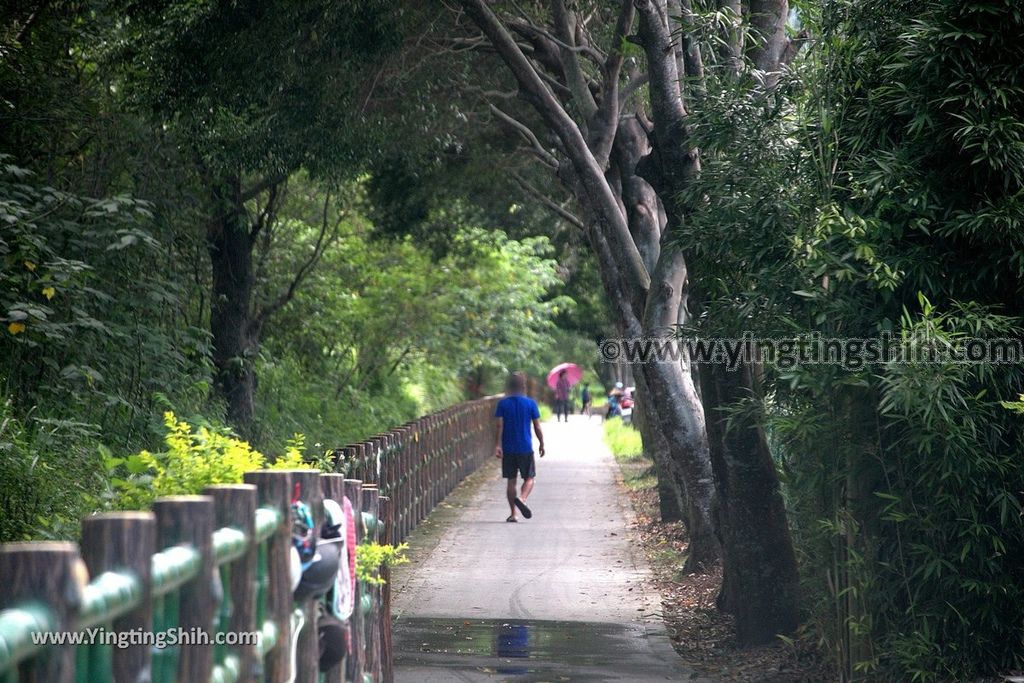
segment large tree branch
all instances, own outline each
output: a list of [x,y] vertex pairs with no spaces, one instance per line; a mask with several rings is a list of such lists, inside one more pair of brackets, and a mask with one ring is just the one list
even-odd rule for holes
[[602,98],[597,113],[591,136],[595,159],[604,167],[607,166],[618,125],[621,100],[619,96],[619,81],[624,60],[623,43],[632,25],[635,12],[632,0],[623,0],[612,37],[611,50],[604,66],[604,84]]
[[531,57],[539,63],[548,73],[553,74],[555,78],[564,81],[565,75],[559,55],[558,46],[547,31],[542,30],[534,24],[523,20],[510,20],[507,27],[528,42],[533,49]]
[[556,42],[560,49],[560,57],[566,77],[567,84],[573,94],[573,101],[580,112],[583,121],[589,123],[597,112],[598,107],[589,87],[588,79],[582,68],[575,50],[574,37],[575,32],[574,17],[567,9],[563,0],[551,0],[551,7],[557,38]]
[[573,53],[582,55],[588,57],[596,66],[601,67],[605,60],[605,55],[591,44],[574,44],[565,42],[542,27],[532,25],[533,29],[546,37],[561,49],[567,50]]
[[547,150],[542,146],[534,132],[525,124],[505,112],[493,104],[488,104],[490,111],[522,137],[530,146],[535,155],[547,166],[553,170],[557,170],[558,166],[557,159]]
[[[601,52],[588,43],[573,39],[565,40],[553,34],[549,30],[533,21],[529,14],[513,0],[513,4],[516,8],[521,18],[518,22],[529,30],[543,36],[559,48],[565,49],[585,56],[592,60],[598,67],[602,66],[605,58]],[[580,22],[576,22],[576,29],[582,28]]]
[[787,0],[749,0],[750,24],[755,34],[755,39],[747,50],[747,55],[755,68],[769,74],[769,80],[773,85],[777,78],[777,74],[781,66],[783,57],[789,44],[789,40],[786,34],[786,25],[789,9]]
[[684,59],[684,50],[683,46],[686,35],[682,29],[682,12],[680,0],[666,0],[666,19],[672,41],[673,49],[677,64],[677,70],[681,77],[686,74]]
[[288,178],[289,173],[280,173],[266,176],[250,187],[241,191],[241,202],[247,202],[257,197],[257,196],[271,187],[279,184]]
[[325,198],[320,229],[312,253],[308,259],[302,263],[287,287],[276,299],[264,307],[256,317],[253,323],[256,329],[260,329],[268,318],[283,307],[293,299],[299,287],[311,271],[320,260],[325,250],[335,239],[344,216],[342,213],[332,225],[329,216],[331,197],[329,192]]
[[694,34],[694,29],[696,22],[692,6],[692,0],[668,0],[669,16],[673,34],[678,34],[677,43],[681,52],[681,75],[685,77],[687,94],[692,95],[694,100],[701,101],[706,93],[706,87],[703,58],[699,42]]
[[653,138],[653,153],[641,162],[637,172],[649,182],[663,199],[670,225],[678,225],[683,215],[678,204],[680,194],[687,188],[700,169],[699,151],[692,147],[687,121],[687,113],[682,99],[677,64],[670,36],[665,0],[637,0],[639,19],[639,37],[646,53],[651,82],[649,88],[654,131]]
[[250,230],[250,240],[255,240],[260,234],[269,228],[270,224],[274,221],[284,193],[280,192],[282,181],[265,188],[268,192],[267,200],[263,207],[257,210],[256,217],[253,221]]
[[551,87],[553,92],[558,94],[560,98],[569,101],[572,97],[572,91],[550,74],[544,71],[538,71],[538,75]]
[[543,206],[560,218],[580,229],[585,231],[585,225],[580,218],[563,207],[539,190],[514,170],[510,170],[509,174],[520,187],[525,192],[536,199],[541,202]]
[[620,124],[613,149],[611,170],[619,175],[622,199],[625,206],[631,234],[650,272],[654,272],[660,251],[660,244],[666,217],[662,203],[651,185],[636,173],[640,160],[650,153],[649,128],[639,116],[624,118]]
[[684,125],[686,114],[681,95],[679,74],[665,8],[665,0],[635,0],[639,16],[639,37],[647,58],[651,106],[656,130],[659,136],[681,130]]
[[625,218],[604,175],[604,171],[591,152],[581,131],[534,69],[528,58],[521,51],[515,41],[484,0],[459,0],[467,13],[488,37],[518,82],[521,90],[531,103],[550,130],[561,140],[565,152],[579,177],[584,200],[591,204],[601,217],[600,225],[606,230],[618,254],[625,277],[623,283],[635,292],[646,292],[650,279],[636,246],[632,241]]

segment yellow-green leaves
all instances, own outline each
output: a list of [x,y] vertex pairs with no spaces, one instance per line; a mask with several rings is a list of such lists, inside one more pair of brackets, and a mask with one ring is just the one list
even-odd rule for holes
[[164,415],[166,451],[156,453],[143,451],[123,461],[129,475],[126,479],[114,480],[120,493],[119,506],[130,509],[146,508],[156,497],[167,495],[198,494],[208,485],[240,483],[244,472],[261,469],[265,466],[265,457],[248,443],[234,437],[227,429],[205,425],[194,428],[168,411]]
[[393,566],[407,563],[408,559],[404,553],[408,549],[408,545],[404,543],[396,547],[391,545],[374,543],[362,543],[356,546],[356,573],[358,579],[372,585],[381,585],[386,582],[379,576],[379,569],[384,566]]

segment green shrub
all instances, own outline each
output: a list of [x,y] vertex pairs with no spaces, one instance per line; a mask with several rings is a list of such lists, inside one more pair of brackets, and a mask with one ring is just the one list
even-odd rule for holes
[[408,549],[408,545],[404,543],[397,546],[385,544],[363,542],[357,546],[356,559],[356,573],[358,579],[372,585],[382,585],[386,582],[379,576],[379,569],[385,566],[394,566],[404,564],[409,561],[404,553]]
[[34,538],[69,538],[77,535],[81,517],[93,511],[94,505],[103,489],[102,468],[96,449],[97,443],[95,431],[88,425],[50,418],[17,418],[10,401],[0,397],[0,542],[27,540]]
[[[147,509],[155,498],[169,495],[198,494],[209,485],[240,483],[245,472],[262,469],[268,466],[266,457],[246,442],[236,439],[228,428],[206,424],[194,428],[167,411],[164,415],[166,450],[156,453],[145,450],[125,458],[116,457],[104,448],[104,463],[110,476],[112,489],[111,504],[120,509]],[[297,468],[310,466],[303,459],[301,451],[303,441],[301,436],[295,436],[284,455],[270,466],[280,468]]]

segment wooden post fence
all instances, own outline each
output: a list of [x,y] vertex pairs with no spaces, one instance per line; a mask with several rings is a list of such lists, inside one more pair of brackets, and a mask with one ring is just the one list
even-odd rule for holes
[[[102,513],[83,520],[80,543],[35,542],[0,545],[0,683],[175,683],[285,683],[291,674],[294,655],[298,683],[318,682],[317,604],[313,599],[296,605],[291,590],[292,498],[296,492],[311,509],[318,530],[323,520],[323,498],[348,499],[355,513],[357,542],[400,543],[455,486],[492,454],[495,396],[467,402],[414,421],[373,438],[334,451],[334,474],[309,470],[265,470],[246,473],[240,484],[211,486],[200,495],[158,498],[149,512]],[[326,683],[392,682],[390,571],[385,567],[378,572],[385,583],[358,581],[350,625],[351,655],[323,676]],[[301,610],[304,623],[293,652],[292,618]]]

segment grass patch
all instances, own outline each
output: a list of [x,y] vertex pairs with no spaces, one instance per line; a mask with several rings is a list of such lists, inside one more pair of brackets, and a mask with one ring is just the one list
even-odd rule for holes
[[540,420],[545,421],[549,420],[554,414],[552,408],[546,404],[538,402],[538,407],[540,415]]
[[643,456],[642,440],[639,432],[630,425],[624,424],[621,419],[611,419],[604,422],[604,439],[616,459],[622,462],[635,460]]
[[657,481],[652,461],[643,454],[642,440],[638,431],[630,425],[624,424],[621,419],[611,419],[604,422],[604,439],[619,465],[625,486],[631,490],[638,491],[657,487]]
[[634,490],[642,490],[656,487],[657,483],[657,479],[649,468],[642,465],[634,467],[632,462],[627,463],[620,463],[624,482],[627,487]]
[[663,539],[650,555],[650,561],[659,569],[663,571],[675,581],[683,581],[687,575],[684,569],[688,556],[685,552],[674,547]]

